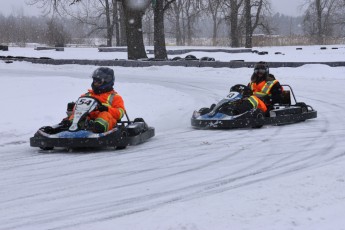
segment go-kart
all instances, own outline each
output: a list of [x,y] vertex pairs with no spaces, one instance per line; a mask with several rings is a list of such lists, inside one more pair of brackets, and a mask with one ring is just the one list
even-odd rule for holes
[[[269,110],[265,113],[258,109],[254,109],[241,113],[236,110],[236,103],[243,98],[239,92],[231,92],[222,100],[208,108],[205,107],[193,112],[191,120],[191,125],[196,128],[217,129],[248,128],[260,128],[265,125],[282,125],[300,122],[317,117],[317,112],[310,106],[302,102],[297,102],[296,98],[291,87],[288,85],[282,85],[284,89],[281,102],[280,104],[276,104],[269,106]],[[294,101],[292,105],[292,97]]]
[[71,107],[74,108],[74,117],[72,122],[67,125],[65,121],[53,126],[42,126],[30,139],[30,146],[34,147],[38,147],[44,150],[51,150],[55,147],[61,147],[69,149],[84,148],[97,148],[114,147],[117,149],[123,149],[130,145],[136,145],[144,142],[155,135],[155,131],[153,127],[149,127],[142,118],[137,118],[132,121],[131,122],[126,112],[125,114],[128,121],[118,121],[114,128],[104,133],[94,133],[92,127],[93,121],[87,118],[90,112],[95,111],[102,103],[93,97],[83,96],[78,99],[76,103],[69,104],[67,114],[71,114]]

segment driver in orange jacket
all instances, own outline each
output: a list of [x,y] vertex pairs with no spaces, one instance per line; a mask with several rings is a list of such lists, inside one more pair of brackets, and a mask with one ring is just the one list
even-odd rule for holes
[[248,85],[255,95],[265,102],[265,104],[269,107],[276,103],[280,103],[282,99],[282,93],[283,89],[278,80],[275,79],[274,75],[270,74],[269,71],[269,67],[267,63],[262,61],[259,62],[254,65],[254,72],[251,77],[251,81]]
[[[87,93],[86,93],[81,96],[89,96],[98,99],[102,104],[94,111],[89,114],[89,119],[94,120],[93,131],[99,133],[105,132],[113,129],[116,124],[123,116],[125,112],[124,102],[122,98],[113,88],[115,80],[114,73],[113,69],[106,67],[99,67],[92,73],[92,77],[93,81],[91,85],[92,89],[89,89]],[[64,122],[70,123],[73,119],[73,114]]]

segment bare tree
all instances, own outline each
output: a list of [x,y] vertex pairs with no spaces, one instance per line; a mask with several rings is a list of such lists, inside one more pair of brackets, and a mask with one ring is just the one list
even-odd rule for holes
[[17,44],[22,47],[26,47],[25,46],[28,41],[28,33],[27,29],[26,29],[28,25],[28,20],[27,22],[26,17],[22,16],[24,15],[22,14],[18,16],[17,17],[16,24],[18,31],[16,34],[16,36]]
[[155,58],[160,59],[167,59],[167,54],[165,42],[164,17],[165,13],[169,8],[173,2],[177,1],[175,0],[157,0],[159,1],[154,1],[153,7],[154,11],[154,50]]
[[230,8],[229,16],[226,16],[230,23],[230,33],[231,47],[240,47],[241,43],[240,44],[241,32],[239,24],[239,18],[241,17],[240,13],[240,9],[243,5],[243,0],[230,0],[230,2],[226,1],[224,3],[226,4],[224,4],[229,10]]
[[192,45],[192,40],[194,33],[194,25],[199,15],[202,10],[201,5],[201,1],[199,0],[187,0],[186,2],[185,0],[184,10],[185,14],[186,26],[183,28],[186,28],[187,31],[186,31],[185,35],[187,35],[186,39],[187,41],[187,45]]
[[143,26],[144,40],[147,45],[152,46],[153,46],[154,42],[154,22],[153,24],[154,19],[154,15],[153,8],[149,8],[145,13],[143,17]]
[[244,15],[245,21],[245,47],[247,48],[251,48],[252,46],[252,40],[253,28],[252,23],[251,6],[251,1],[249,0],[245,0],[245,4],[244,8],[245,16]]
[[175,27],[175,31],[176,45],[178,45],[179,46],[184,44],[182,40],[181,22],[181,20],[183,12],[182,10],[183,6],[183,1],[179,0],[175,0],[177,1],[173,2],[172,7],[171,13],[172,17],[174,20]]
[[323,33],[322,29],[323,31],[322,24],[322,11],[321,0],[315,0],[316,15],[317,19],[317,39],[320,45],[321,44],[323,43],[322,40]]
[[304,15],[304,28],[306,33],[314,39],[312,40],[318,44],[324,44],[326,37],[334,36],[336,32],[336,28],[342,28],[345,24],[344,17],[343,19],[345,5],[343,0],[308,0],[305,1],[307,8]]
[[244,7],[245,29],[245,47],[247,48],[251,48],[252,46],[252,36],[254,32],[254,30],[258,28],[259,26],[263,28],[268,31],[270,30],[270,27],[268,23],[264,21],[264,15],[270,12],[270,5],[269,0],[245,0],[244,3]]
[[64,28],[63,24],[59,22],[59,20],[55,18],[51,18],[51,19],[47,21],[47,31],[45,34],[47,43],[50,45],[60,46],[64,46],[65,44],[71,40],[71,36],[64,30]]
[[23,47],[28,43],[37,43],[53,45],[63,45],[67,43],[71,42],[72,35],[70,31],[77,32],[73,30],[74,26],[69,19],[65,19],[54,17],[28,17],[21,14],[17,14],[6,17],[0,16],[0,31],[6,31],[6,33],[0,33],[0,43],[11,43]]
[[59,11],[77,20],[81,24],[87,25],[92,28],[89,34],[98,33],[104,31],[106,31],[105,35],[106,39],[106,45],[110,47],[113,43],[113,36],[115,31],[116,37],[116,45],[120,45],[122,40],[121,37],[125,37],[126,34],[120,33],[119,18],[120,10],[123,9],[118,7],[119,3],[117,0],[106,0],[98,1],[88,0],[84,0],[79,2],[78,0],[79,4],[61,4],[61,8],[64,11]]
[[170,20],[171,18],[175,25],[174,27],[176,40],[176,45],[184,45],[186,44],[191,45],[196,20],[199,16],[202,11],[201,0],[177,0],[172,2],[172,6],[169,12]]
[[117,32],[116,33],[119,37],[118,41],[117,46],[127,46],[127,39],[125,35],[126,35],[125,16],[123,6],[122,4],[117,4],[118,8],[119,16],[119,25],[118,23],[119,28],[116,28],[115,26]]
[[[145,4],[140,4],[140,7],[137,7],[133,0],[97,0],[99,1],[91,0],[30,0],[30,4],[41,4],[41,6],[53,11],[54,12],[63,12],[80,20],[81,22],[88,23],[95,26],[95,30],[104,29],[107,31],[107,45],[110,46],[112,40],[114,24],[116,22],[117,12],[113,11],[118,8],[113,6],[118,2],[122,2],[122,7],[124,11],[124,19],[126,31],[128,55],[128,59],[134,59],[147,58],[143,40],[142,25],[142,17],[150,1],[146,0],[141,1]],[[94,20],[88,22],[89,18]],[[102,27],[103,23],[105,26]]]
[[164,21],[164,5],[165,1],[161,0],[162,1],[158,0],[153,4],[154,14],[154,50],[155,58],[160,59],[167,59],[167,53],[165,45]]
[[210,14],[211,14],[212,19],[213,23],[212,38],[212,42],[213,46],[216,46],[217,44],[217,39],[218,29],[220,24],[224,19],[224,17],[221,17],[223,11],[222,9],[224,5],[224,0],[206,0],[205,3],[206,12]]
[[142,23],[142,18],[144,13],[141,9],[137,9],[131,8],[124,0],[123,5],[123,6],[125,14],[126,30],[128,59],[135,60],[143,58],[147,58],[147,55],[145,49],[143,38]]
[[89,0],[30,0],[30,4],[35,4],[44,7],[46,12],[50,12],[57,13],[63,17],[70,17],[74,19],[81,24],[88,25],[91,29],[88,35],[105,31],[106,42],[107,46],[112,46],[112,43],[114,31],[115,26],[117,37],[121,36],[120,35],[118,29],[119,28],[118,23],[118,2],[115,0],[98,0],[100,1]]

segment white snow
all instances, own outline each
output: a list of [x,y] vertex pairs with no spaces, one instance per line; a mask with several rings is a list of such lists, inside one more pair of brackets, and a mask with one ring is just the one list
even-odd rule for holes
[[[33,230],[49,229],[114,230],[227,230],[231,229],[280,230],[296,229],[305,230],[325,229],[340,230],[345,229],[345,128],[344,103],[345,67],[330,67],[326,65],[306,65],[296,68],[270,68],[271,72],[284,84],[292,85],[298,100],[308,104],[318,111],[318,118],[296,124],[283,126],[269,126],[258,129],[218,130],[195,130],[190,125],[190,118],[194,109],[210,105],[224,97],[232,85],[249,81],[253,69],[162,67],[130,68],[112,67],[116,74],[116,89],[123,97],[130,118],[143,117],[150,126],[156,127],[156,136],[145,143],[122,150],[80,151],[66,151],[61,149],[45,152],[29,146],[29,140],[40,126],[56,124],[64,117],[67,103],[75,100],[89,88],[91,83],[90,75],[96,66],[66,65],[42,65],[16,61],[10,65],[0,61],[1,108],[0,131],[0,229]],[[253,54],[199,53],[193,52],[197,57],[212,56],[219,60],[242,59],[248,61],[345,61],[344,48],[320,50],[320,46],[310,46],[297,51],[295,47],[271,47],[257,48],[270,53],[264,56]],[[126,58],[126,53],[98,53],[97,49],[65,48],[65,52],[47,51],[36,51],[31,48],[11,48],[8,52],[0,51],[0,55],[93,59],[105,59]],[[274,55],[279,51],[286,55]]]

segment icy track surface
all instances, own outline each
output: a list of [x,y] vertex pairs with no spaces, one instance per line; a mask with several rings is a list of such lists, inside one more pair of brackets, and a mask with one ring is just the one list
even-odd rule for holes
[[114,68],[116,75],[116,89],[124,98],[128,113],[131,118],[142,117],[152,126],[156,127],[156,136],[144,144],[117,151],[110,149],[99,151],[66,151],[62,149],[46,152],[29,147],[29,139],[39,127],[58,123],[64,117],[67,102],[75,100],[90,87],[91,80],[88,76],[96,67],[71,65],[63,66],[50,66],[16,62],[8,65],[0,62],[1,107],[0,134],[0,230],[14,229],[18,230],[69,229],[171,230],[286,229],[345,229],[344,209],[345,205],[345,135],[344,68],[332,68],[321,65],[308,65],[298,68],[284,68],[270,69],[282,83],[291,85],[299,101],[305,102],[318,111],[318,118],[297,124],[282,126],[271,126],[255,129],[210,131],[193,129],[190,125],[190,118],[194,109],[210,105],[225,96],[231,86],[238,83],[247,83],[253,70],[247,68],[230,69],[158,67],[142,68]]

